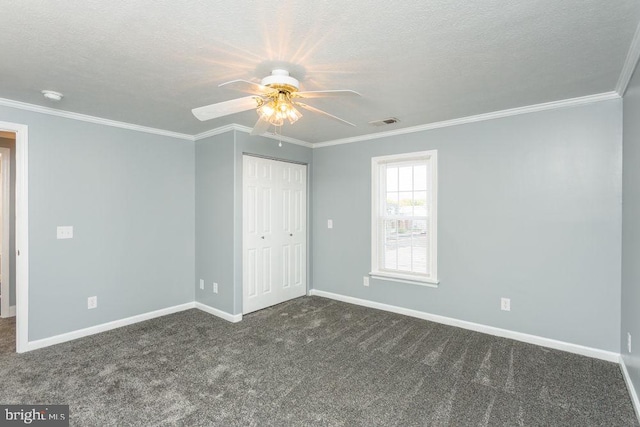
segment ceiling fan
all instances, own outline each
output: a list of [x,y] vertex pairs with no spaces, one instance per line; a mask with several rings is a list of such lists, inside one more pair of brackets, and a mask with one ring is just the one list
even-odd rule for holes
[[219,87],[227,87],[254,95],[192,109],[195,117],[202,121],[208,120],[249,110],[256,109],[259,117],[250,135],[260,135],[266,132],[270,125],[281,126],[285,120],[292,124],[303,116],[296,107],[320,114],[350,126],[355,126],[354,124],[314,107],[298,101],[315,98],[323,98],[343,96],[361,96],[358,92],[347,90],[299,91],[299,81],[289,75],[289,71],[282,69],[273,69],[270,75],[262,79],[260,84],[245,80],[235,80],[220,84]]

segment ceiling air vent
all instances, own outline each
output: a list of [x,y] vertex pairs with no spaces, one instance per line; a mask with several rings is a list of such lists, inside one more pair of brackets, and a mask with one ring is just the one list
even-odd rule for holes
[[392,117],[383,119],[379,120],[371,121],[368,123],[374,126],[383,126],[393,124],[398,122],[400,121],[396,118]]

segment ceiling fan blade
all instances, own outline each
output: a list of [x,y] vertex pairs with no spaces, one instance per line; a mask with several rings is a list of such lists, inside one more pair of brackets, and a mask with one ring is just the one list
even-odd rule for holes
[[228,88],[244,92],[262,95],[266,95],[273,94],[277,92],[276,90],[264,85],[246,80],[239,79],[220,84],[219,87],[228,87]]
[[250,135],[254,136],[263,134],[267,131],[271,124],[267,121],[260,118],[256,123]]
[[300,102],[295,102],[295,105],[300,106],[300,107],[313,112],[318,113],[338,121],[345,124],[355,127],[356,127],[356,125],[352,123],[335,116],[324,111]]
[[320,91],[309,91],[295,92],[291,95],[294,97],[305,98],[309,99],[314,98],[326,98],[346,96],[361,96],[361,94],[355,91],[351,90],[324,90]]
[[237,113],[252,109],[257,108],[259,97],[253,96],[244,97],[192,109],[194,116],[200,120],[204,121]]

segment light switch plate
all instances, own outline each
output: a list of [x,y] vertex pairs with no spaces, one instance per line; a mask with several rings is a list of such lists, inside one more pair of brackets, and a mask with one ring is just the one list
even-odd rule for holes
[[87,301],[88,309],[93,309],[97,307],[97,296],[91,296],[93,297],[88,297],[88,303]]
[[73,238],[73,226],[58,226],[57,229],[57,239],[69,239]]
[[333,227],[333,222],[330,218],[327,223],[327,225],[328,229],[332,229]]

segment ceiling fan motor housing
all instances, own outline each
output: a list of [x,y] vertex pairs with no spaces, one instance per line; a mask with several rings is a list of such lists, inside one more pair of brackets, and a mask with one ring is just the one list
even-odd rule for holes
[[278,90],[283,90],[289,92],[293,92],[299,90],[299,81],[296,79],[290,76],[288,71],[281,69],[276,69],[272,71],[271,75],[266,77],[262,79],[261,84]]

